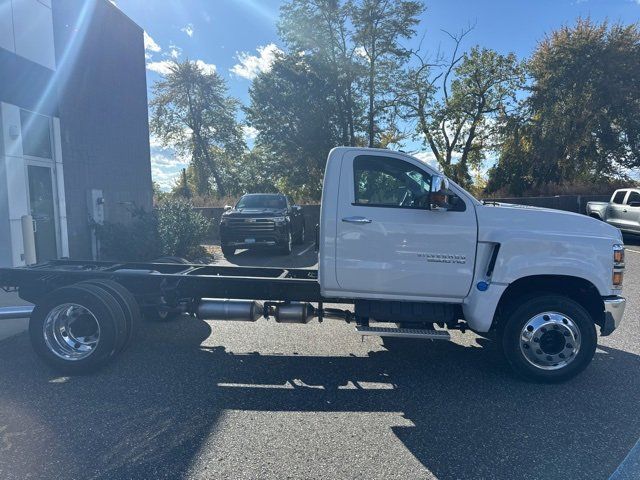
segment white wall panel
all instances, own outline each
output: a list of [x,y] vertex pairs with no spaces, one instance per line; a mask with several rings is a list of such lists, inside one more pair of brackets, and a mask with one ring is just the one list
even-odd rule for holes
[[15,52],[19,55],[53,70],[55,66],[55,57],[52,15],[51,8],[36,0],[12,0],[15,38]]

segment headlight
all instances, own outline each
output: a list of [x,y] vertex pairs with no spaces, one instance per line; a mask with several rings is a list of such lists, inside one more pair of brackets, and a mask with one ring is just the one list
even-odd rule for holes
[[613,256],[614,266],[619,267],[625,266],[624,265],[625,253],[624,246],[619,244],[617,244],[613,246]]
[[279,217],[273,217],[272,219],[275,223],[277,225],[284,225],[289,219],[289,217],[283,216]]

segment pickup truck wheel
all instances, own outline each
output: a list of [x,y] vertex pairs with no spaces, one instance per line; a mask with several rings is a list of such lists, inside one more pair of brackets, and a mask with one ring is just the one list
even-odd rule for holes
[[290,255],[292,251],[293,240],[292,235],[291,229],[289,228],[287,232],[287,235],[283,243],[281,244],[280,249],[281,253],[285,255]]
[[301,227],[301,229],[297,237],[296,236],[296,241],[295,243],[299,245],[304,244],[305,238],[305,224],[303,223]]
[[234,256],[236,251],[237,250],[233,247],[227,246],[221,246],[221,250],[224,257],[226,258],[230,258]]
[[115,300],[95,285],[78,285],[58,288],[42,298],[34,308],[29,324],[29,336],[35,352],[47,365],[62,373],[69,374],[80,374],[92,372],[104,366],[115,356],[119,342],[118,325],[125,323],[121,309]]
[[597,343],[597,335],[594,321],[586,310],[578,303],[564,296],[552,295],[543,295],[524,301],[508,315],[502,330],[502,346],[505,357],[514,371],[525,379],[550,383],[565,381],[575,376],[587,367],[594,355]]

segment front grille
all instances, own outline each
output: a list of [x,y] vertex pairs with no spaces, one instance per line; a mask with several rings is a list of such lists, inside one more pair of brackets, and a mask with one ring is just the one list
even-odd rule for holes
[[229,218],[227,220],[226,227],[234,233],[242,234],[263,233],[273,232],[275,229],[275,223],[273,220],[266,218]]

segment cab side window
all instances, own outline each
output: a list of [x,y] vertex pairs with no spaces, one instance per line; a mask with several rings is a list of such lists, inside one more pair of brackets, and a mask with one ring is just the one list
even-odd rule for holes
[[640,193],[635,191],[631,191],[629,194],[629,195],[626,202],[627,205],[631,205],[632,202],[639,203],[640,201]]
[[403,208],[428,208],[431,180],[431,176],[414,165],[399,159],[377,156],[357,156],[354,161],[354,177],[355,205]]
[[624,202],[624,198],[627,192],[623,190],[616,193],[613,198],[612,203],[617,204],[623,204]]

